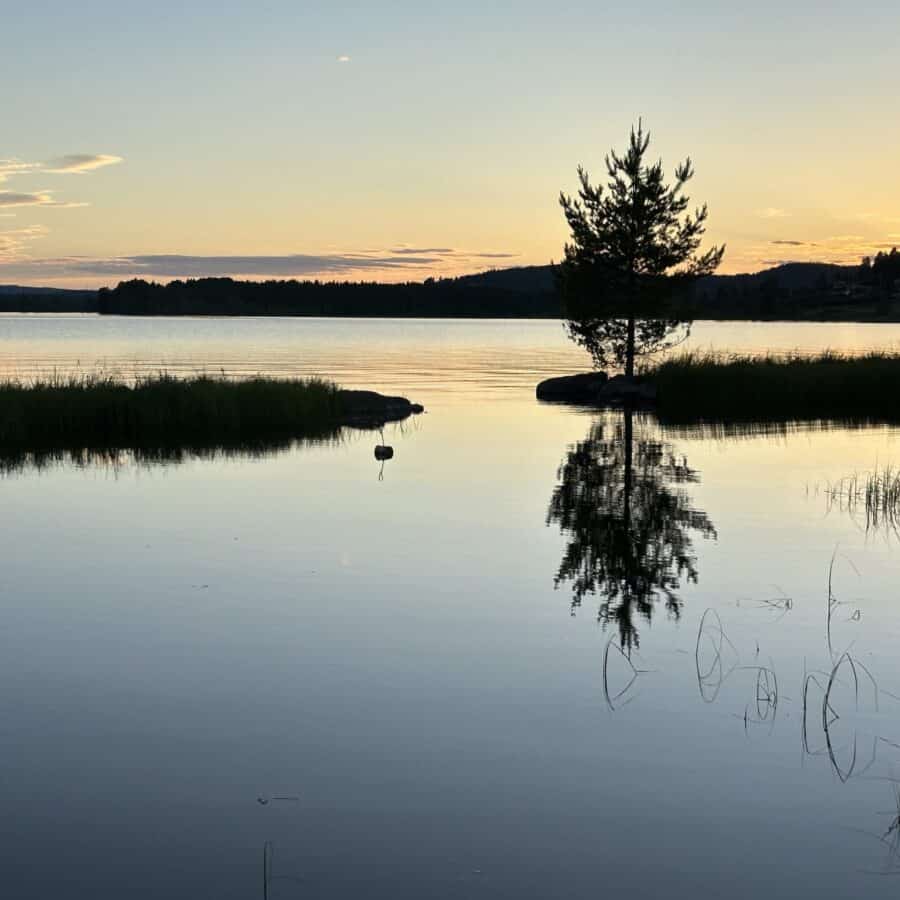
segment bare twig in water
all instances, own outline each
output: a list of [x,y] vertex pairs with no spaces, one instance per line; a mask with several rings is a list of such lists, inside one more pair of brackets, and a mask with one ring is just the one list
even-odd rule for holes
[[[739,655],[734,645],[726,635],[720,617],[716,611],[710,608],[704,612],[700,622],[695,649],[695,660],[698,685],[701,697],[707,703],[714,702],[725,680],[737,665]],[[712,648],[713,656],[710,666],[703,667],[701,663],[701,646],[709,644]],[[736,661],[726,672],[723,657],[723,651],[726,645],[734,652]]]
[[271,886],[274,881],[288,881],[297,884],[302,884],[302,879],[294,876],[286,875],[274,875],[275,846],[272,841],[265,841],[263,849],[263,900],[269,900]]
[[793,599],[785,595],[784,591],[775,586],[780,592],[781,596],[769,599],[763,599],[758,602],[757,608],[773,610],[781,613],[775,620],[777,622],[782,620],[793,607]]
[[878,840],[887,849],[884,864],[880,870],[861,870],[867,874],[888,875],[900,875],[900,789],[894,781],[894,808],[885,814],[891,816],[887,829],[880,833],[865,831],[861,832]]
[[749,734],[750,726],[769,724],[770,732],[774,728],[779,701],[779,692],[777,678],[773,668],[762,666],[740,666],[735,669],[756,673],[755,698],[751,703],[746,704],[743,715],[737,717],[743,720],[745,733]]
[[264,900],[268,900],[269,894],[269,888],[271,879],[274,851],[274,845],[269,841],[265,841],[263,849],[263,896]]
[[[646,673],[651,670],[637,668],[632,661],[630,653],[626,653],[614,640],[612,635],[607,642],[604,652],[603,665],[603,689],[606,702],[610,709],[614,711],[624,705],[631,702],[633,696],[617,706],[618,702],[631,688],[635,683],[639,675]],[[617,651],[630,670],[631,674],[629,679],[623,688],[614,694],[611,694],[609,686],[609,666],[611,649]]]
[[845,783],[855,774],[861,775],[868,771],[875,762],[879,737],[874,738],[871,758],[862,769],[856,772],[858,743],[858,735],[854,730],[850,759],[846,766],[841,766],[837,759],[837,755],[832,739],[832,727],[841,718],[832,702],[832,690],[838,681],[837,675],[843,664],[849,666],[853,687],[855,708],[859,709],[859,678],[858,669],[862,670],[871,682],[876,710],[878,706],[878,688],[877,683],[868,668],[845,651],[835,664],[829,677],[822,704],[822,725],[825,735],[827,752],[833,768],[841,781]]
[[[834,611],[841,603],[834,594],[833,583],[834,568],[838,555],[838,548],[836,547],[832,555],[828,572],[828,589],[826,619],[826,641],[829,654],[832,661],[836,658],[832,642],[832,620]],[[849,558],[845,557],[844,558],[858,576],[860,572]]]

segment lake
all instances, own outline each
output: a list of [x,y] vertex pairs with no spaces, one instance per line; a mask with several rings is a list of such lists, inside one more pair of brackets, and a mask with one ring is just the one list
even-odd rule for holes
[[[422,898],[585,898],[625,892],[634,897],[894,897],[900,868],[900,611],[897,534],[890,516],[869,517],[863,502],[828,492],[848,476],[900,462],[898,429],[787,425],[763,430],[663,429],[651,417],[540,404],[533,397],[539,379],[587,368],[556,322],[112,318],[1,316],[0,372],[21,377],[58,370],[321,374],[347,385],[405,394],[427,413],[384,429],[396,456],[382,465],[372,457],[378,434],[348,431],[338,443],[155,464],[119,457],[9,467],[0,478],[4,514],[0,561],[0,792],[0,872],[9,897]],[[900,325],[698,323],[691,344],[752,352],[897,347]]]

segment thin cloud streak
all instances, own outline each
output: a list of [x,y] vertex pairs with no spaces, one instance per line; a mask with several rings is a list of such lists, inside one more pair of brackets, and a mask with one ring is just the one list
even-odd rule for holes
[[90,204],[82,202],[57,201],[52,196],[52,192],[43,190],[27,192],[0,191],[0,208],[35,207],[74,208],[83,207]]
[[403,247],[391,249],[390,254],[401,255],[439,254],[441,255],[452,254],[456,252],[453,248],[425,248]]
[[[867,236],[855,234],[839,234],[812,241],[772,240],[751,244],[729,255],[728,273],[756,271],[763,268],[790,263],[825,263],[839,265],[858,265],[864,256],[871,256],[880,250],[889,250],[898,243],[892,240],[890,234]],[[785,254],[781,259],[774,256],[780,250]]]
[[0,231],[0,271],[3,271],[2,265],[19,260],[25,251],[28,242],[45,236],[49,232],[44,226],[36,225],[12,230]]
[[39,169],[39,165],[34,163],[28,163],[13,159],[0,159],[0,183],[6,182],[10,177],[27,174],[35,171]]
[[454,251],[428,254],[417,248],[402,248],[398,252],[366,253],[297,254],[274,256],[225,255],[217,256],[202,256],[175,254],[147,254],[102,258],[75,256],[51,258],[9,260],[0,264],[0,281],[12,279],[28,280],[93,279],[107,282],[131,278],[162,279],[217,277],[255,278],[394,279],[398,276],[412,279],[428,274],[436,275],[450,267],[457,269],[467,261],[483,257],[513,257],[517,254],[458,254]]
[[119,156],[107,154],[70,154],[59,157],[44,164],[41,170],[55,174],[83,174],[104,167],[121,163],[124,159]]
[[16,277],[38,278],[43,276],[53,278],[91,276],[102,277],[183,278],[251,276],[278,278],[307,277],[319,275],[338,275],[370,270],[403,269],[418,269],[442,262],[441,258],[424,256],[391,256],[315,255],[298,254],[285,256],[196,256],[160,254],[105,258],[67,257],[51,259],[24,260],[8,269],[0,269],[0,277],[5,277],[12,270]]

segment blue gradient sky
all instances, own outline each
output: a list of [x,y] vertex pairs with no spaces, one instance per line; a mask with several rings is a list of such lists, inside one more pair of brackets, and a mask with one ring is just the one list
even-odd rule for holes
[[[0,159],[33,166],[8,172],[0,187],[0,283],[101,284],[129,274],[301,274],[404,278],[558,259],[567,233],[556,201],[559,189],[573,189],[579,161],[598,174],[608,146],[621,146],[638,114],[652,130],[656,150],[671,167],[688,152],[697,166],[693,197],[710,202],[710,238],[730,245],[722,271],[754,270],[784,259],[850,260],[900,240],[898,7],[804,2],[726,8],[714,3],[615,5],[592,3],[321,4],[34,2],[2,17]],[[73,154],[117,156],[123,161],[84,171],[50,172],[48,161]]]

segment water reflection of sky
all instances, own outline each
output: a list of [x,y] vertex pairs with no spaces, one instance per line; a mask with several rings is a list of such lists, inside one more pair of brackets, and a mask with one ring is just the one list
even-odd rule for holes
[[[429,413],[384,435],[396,450],[379,482],[372,435],[268,456],[189,460],[180,465],[58,467],[20,471],[0,481],[5,515],[0,557],[0,766],[6,812],[0,825],[2,868],[9,896],[261,896],[264,865],[271,897],[585,897],[626,890],[633,896],[893,896],[891,844],[900,769],[895,540],[829,507],[815,486],[898,457],[897,433],[887,430],[820,430],[734,439],[677,433],[659,434],[699,477],[683,488],[716,527],[716,540],[695,539],[697,584],[682,581],[678,621],[661,605],[640,627],[640,649],[630,658],[607,648],[618,632],[597,622],[598,603],[586,596],[572,618],[568,585],[553,588],[567,536],[546,516],[562,462],[596,425],[597,416],[536,403],[521,384],[494,404],[458,386],[446,396],[419,382]],[[858,661],[858,698],[846,663],[838,670],[824,720],[823,692],[844,650]],[[832,649],[826,643],[829,564],[838,547],[832,578]],[[608,701],[633,675],[639,673],[612,711]],[[257,802],[262,797],[299,797],[299,802]]]

